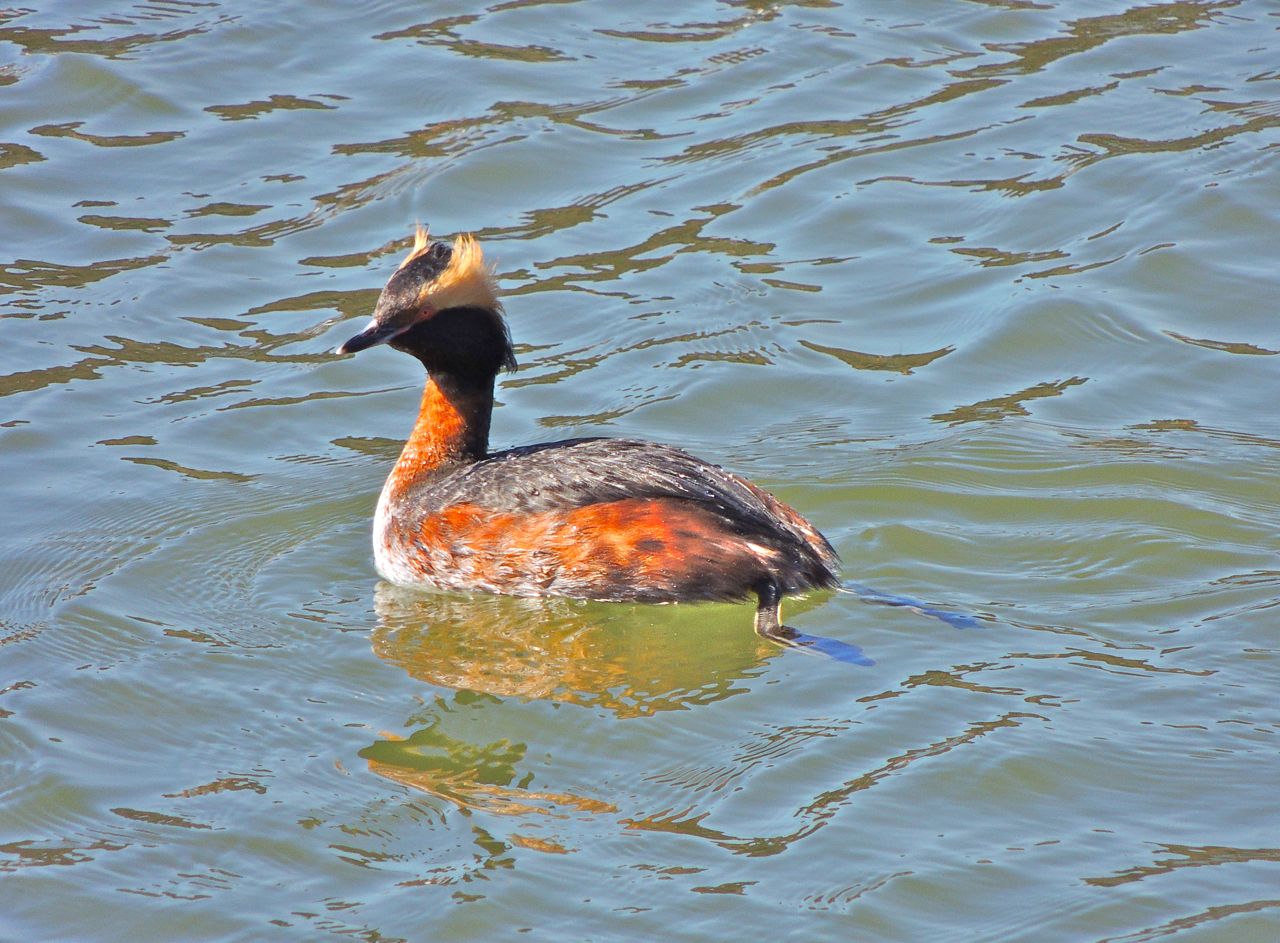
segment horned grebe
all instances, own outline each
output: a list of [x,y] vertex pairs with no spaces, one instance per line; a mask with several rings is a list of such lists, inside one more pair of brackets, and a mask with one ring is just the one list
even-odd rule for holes
[[836,588],[838,557],[829,542],[795,510],[745,480],[673,447],[628,439],[579,438],[489,453],[488,442],[496,375],[515,368],[515,358],[491,273],[473,236],[461,234],[450,247],[419,226],[413,248],[383,288],[368,327],[334,350],[343,355],[384,343],[418,358],[428,375],[417,421],[380,494],[373,529],[374,558],[379,575],[393,583],[423,585],[447,590],[648,602],[730,600],[757,595],[756,632],[781,644],[804,644],[799,634],[780,623],[780,598],[813,588]]

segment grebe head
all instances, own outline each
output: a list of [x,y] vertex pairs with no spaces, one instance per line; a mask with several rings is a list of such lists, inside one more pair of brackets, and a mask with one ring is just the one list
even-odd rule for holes
[[367,327],[335,349],[338,354],[354,353],[384,343],[417,357],[429,370],[460,374],[496,375],[501,369],[515,369],[514,356],[492,274],[484,262],[481,247],[471,234],[458,235],[452,245],[430,239],[427,229],[418,226],[413,247],[383,288]]

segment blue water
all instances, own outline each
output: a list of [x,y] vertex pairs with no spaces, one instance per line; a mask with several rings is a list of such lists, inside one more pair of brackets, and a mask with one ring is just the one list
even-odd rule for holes
[[[0,940],[714,940],[1268,943],[1280,937],[1280,829],[1276,815],[1280,488],[1275,255],[1280,134],[1280,17],[1269,2],[538,3],[275,3],[155,1],[33,4],[0,12],[0,809]],[[841,553],[847,590],[786,601],[785,623],[812,645],[782,648],[754,635],[751,605],[650,606],[418,594],[378,582],[368,532],[376,495],[414,416],[422,372],[390,349],[337,358],[330,351],[362,324],[420,221],[442,236],[474,230],[495,262],[521,367],[499,386],[495,447],[598,434],[667,441],[749,477],[813,519]]]

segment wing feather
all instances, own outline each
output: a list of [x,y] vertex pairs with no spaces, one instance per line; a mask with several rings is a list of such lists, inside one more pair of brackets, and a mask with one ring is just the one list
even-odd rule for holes
[[637,498],[693,501],[716,510],[745,534],[757,534],[809,546],[818,556],[834,562],[836,556],[827,541],[795,511],[749,482],[675,447],[645,441],[607,438],[583,438],[516,448],[494,454],[481,461],[425,484],[418,498],[430,513],[462,502],[500,512],[536,512]]

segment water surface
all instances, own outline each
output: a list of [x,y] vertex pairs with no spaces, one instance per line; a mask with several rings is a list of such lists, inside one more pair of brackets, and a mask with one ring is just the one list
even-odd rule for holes
[[[1280,825],[1276,817],[1280,474],[1277,290],[1280,15],[1262,0],[1128,4],[1121,2],[274,3],[156,0],[0,12],[0,284],[0,667],[0,938],[16,940],[713,940],[742,935],[794,940],[1267,941],[1280,938]],[[604,434],[666,440],[747,474],[814,519],[841,552],[848,581],[974,617],[974,629],[844,592],[791,602],[786,617],[800,631],[859,646],[876,664],[866,667],[779,650],[752,634],[750,606],[661,607],[420,595],[378,583],[367,546],[372,504],[416,408],[420,368],[388,349],[340,359],[327,352],[360,325],[420,220],[440,235],[475,230],[497,265],[522,368],[500,384],[495,445]]]

